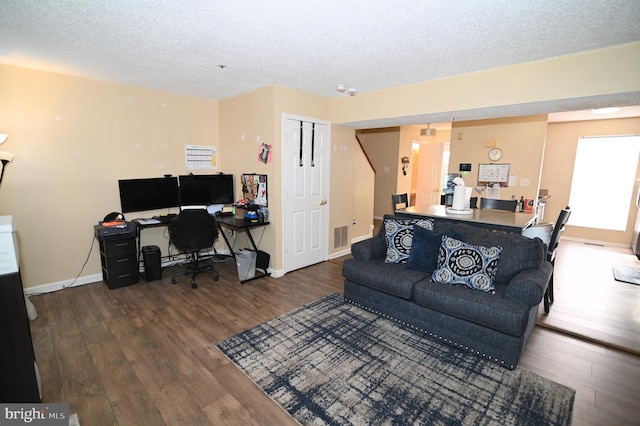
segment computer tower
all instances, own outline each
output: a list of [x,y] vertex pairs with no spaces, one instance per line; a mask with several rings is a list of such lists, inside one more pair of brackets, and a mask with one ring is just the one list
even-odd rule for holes
[[270,260],[270,254],[260,250],[257,251],[256,267],[266,273],[269,266]]
[[159,247],[153,245],[151,246],[146,246],[142,247],[142,252],[144,267],[144,277],[147,282],[150,281],[161,280],[161,252]]

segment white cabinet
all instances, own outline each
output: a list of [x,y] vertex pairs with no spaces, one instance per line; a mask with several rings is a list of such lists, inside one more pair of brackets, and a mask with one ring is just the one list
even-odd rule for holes
[[19,254],[16,236],[14,232],[15,228],[13,220],[13,216],[0,216],[0,275],[4,275],[18,272],[19,268]]

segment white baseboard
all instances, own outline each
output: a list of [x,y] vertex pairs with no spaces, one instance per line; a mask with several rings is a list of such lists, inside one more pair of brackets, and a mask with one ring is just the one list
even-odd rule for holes
[[99,282],[102,282],[102,274],[91,274],[93,275],[82,276],[75,279],[71,279],[30,287],[24,289],[24,293],[27,295],[35,295],[53,292],[72,287]]
[[351,252],[350,248],[346,248],[346,249],[336,252],[332,253],[329,255],[329,259],[334,259],[347,255],[349,255]]
[[[82,276],[75,279],[71,279],[25,288],[23,292],[27,295],[35,295],[54,292],[64,289],[103,281],[102,274],[92,274],[90,275]],[[176,256],[173,260],[162,260],[161,267],[164,268],[181,264],[186,263],[188,259]],[[218,250],[217,252],[211,251],[201,253],[205,255],[212,255],[217,254],[230,257],[231,253],[229,250]],[[143,272],[144,270],[143,266],[140,266],[139,272]]]
[[602,241],[585,239],[580,238],[561,236],[561,240],[580,242],[586,244],[605,246],[631,249],[631,244],[615,243]]

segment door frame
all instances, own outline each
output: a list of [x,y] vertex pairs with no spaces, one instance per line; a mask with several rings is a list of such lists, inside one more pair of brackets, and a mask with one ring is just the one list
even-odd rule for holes
[[283,275],[288,272],[287,264],[288,260],[285,246],[287,241],[287,227],[285,222],[285,218],[287,209],[287,195],[288,186],[285,177],[286,157],[285,159],[286,129],[286,120],[293,120],[311,122],[327,126],[327,141],[324,153],[326,157],[326,172],[324,178],[324,183],[326,190],[325,197],[327,201],[327,205],[322,214],[324,215],[324,229],[320,230],[323,240],[324,250],[323,257],[325,261],[329,258],[329,239],[331,199],[330,194],[330,176],[331,168],[330,164],[331,156],[331,122],[326,120],[305,116],[286,113],[282,113],[281,130],[281,155],[280,153],[282,183],[281,188],[282,200],[281,204],[282,214],[280,219],[281,229],[283,229],[281,254],[283,262]]

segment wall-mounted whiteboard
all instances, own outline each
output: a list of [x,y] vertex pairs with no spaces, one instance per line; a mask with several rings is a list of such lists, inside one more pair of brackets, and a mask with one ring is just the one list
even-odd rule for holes
[[510,164],[478,164],[478,184],[482,185],[490,182],[499,183],[503,187],[508,186],[510,166]]

